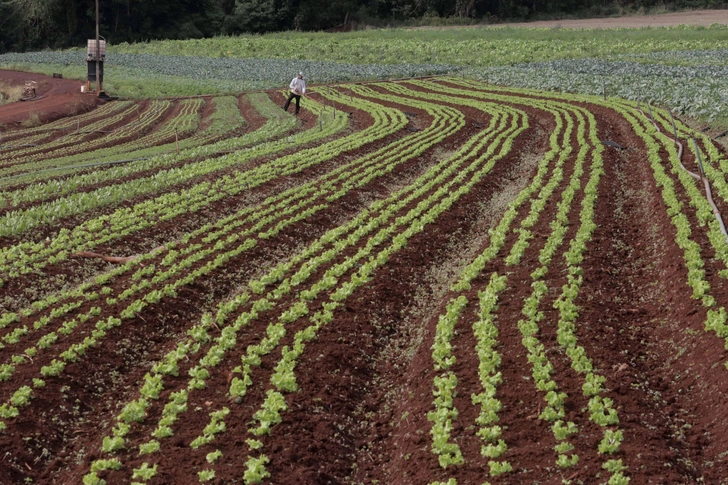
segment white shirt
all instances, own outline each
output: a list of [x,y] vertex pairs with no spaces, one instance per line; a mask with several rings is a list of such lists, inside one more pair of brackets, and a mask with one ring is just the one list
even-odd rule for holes
[[295,77],[291,82],[289,87],[292,92],[297,95],[301,95],[305,94],[306,90],[306,85],[305,81],[301,78]]

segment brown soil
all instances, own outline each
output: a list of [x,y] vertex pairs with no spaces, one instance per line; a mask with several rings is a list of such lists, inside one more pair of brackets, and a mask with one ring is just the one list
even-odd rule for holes
[[[124,256],[149,252],[153,248],[177,239],[187,232],[192,231],[209,222],[232,214],[245,207],[254,206],[282,190],[291,188],[317,178],[336,167],[340,161],[332,160],[288,176],[276,178],[250,190],[234,195],[230,195],[216,202],[131,234],[95,249],[96,252],[114,256]],[[76,217],[65,218],[23,235],[23,240],[42,240],[55,236],[64,228],[71,228],[84,220],[113,212],[121,207],[131,207],[164,194],[183,190],[205,182],[213,182],[223,176],[262,165],[271,160],[305,148],[311,148],[330,140],[320,140],[309,145],[285,150],[274,156],[261,157],[237,167],[230,167],[154,193],[131,198],[118,205],[100,208]],[[31,287],[35,293],[39,285],[44,287],[43,293],[57,290],[54,286],[41,283],[48,280],[61,282],[76,281],[87,276],[83,266],[75,259],[68,259],[46,269],[28,274],[6,284],[3,290],[17,302],[23,301]],[[338,155],[347,157],[377,149],[397,139],[402,133],[397,133],[375,141],[352,153],[345,152]],[[363,130],[372,124],[372,119],[367,113],[355,112],[352,116],[352,129]],[[306,120],[302,129],[316,129],[316,117],[302,106],[301,119]],[[0,238],[0,242],[10,243],[9,239]],[[95,266],[94,270],[99,271],[100,266]]]
[[[574,102],[567,109],[584,108],[594,115],[598,139],[614,140],[628,149],[603,148],[604,170],[598,189],[594,231],[581,264],[585,279],[578,297],[577,337],[599,373],[606,377],[604,396],[614,400],[624,437],[620,450],[610,457],[597,452],[604,430],[589,420],[582,382],[556,337],[559,314],[553,307],[566,281],[564,254],[576,232],[592,156],[587,156],[581,182],[568,214],[569,227],[544,279],[550,289],[538,308],[543,314],[537,337],[545,347],[559,389],[567,394],[566,419],[575,423],[580,432],[571,439],[581,460],[566,470],[556,467],[555,440],[548,423],[538,419],[545,395],[536,389],[518,325],[525,299],[531,294],[532,271],[541,265],[537,255],[547,240],[563,192],[573,174],[578,149],[565,161],[563,178],[531,229],[534,236],[521,262],[510,267],[503,262],[519,235],[510,230],[501,250],[464,294],[469,300],[452,340],[458,384],[451,442],[458,443],[466,463],[443,471],[431,449],[433,369],[432,344],[439,317],[455,293],[449,288],[467,264],[490,244],[490,232],[518,192],[530,183],[555,127],[554,115],[528,105],[528,95],[506,103],[528,114],[529,128],[516,138],[510,151],[471,190],[409,240],[335,311],[333,320],[308,343],[295,368],[298,392],[284,394],[288,408],[256,454],[246,444],[255,411],[261,407],[282,351],[334,290],[324,291],[308,304],[309,316],[287,323],[282,341],[251,370],[253,383],[240,401],[229,398],[228,385],[249,344],[261,343],[268,325],[277,321],[327,270],[357,254],[378,229],[339,252],[237,333],[236,344],[210,372],[206,388],[190,392],[187,410],[174,425],[174,437],[160,439],[162,452],[140,456],[139,445],[148,441],[171,392],[187,387],[188,373],[212,342],[179,363],[179,376],[166,376],[160,400],[151,400],[143,422],[134,424],[120,453],[122,469],[99,473],[109,483],[130,483],[133,470],[146,461],[160,466],[150,485],[199,483],[197,471],[215,468],[214,484],[242,482],[247,457],[266,453],[271,484],[425,484],[457,477],[458,485],[545,483],[603,484],[609,477],[600,467],[608,458],[622,459],[632,483],[720,483],[728,474],[726,426],[728,381],[724,341],[703,328],[708,310],[691,297],[685,260],[646,154],[646,146],[624,117],[603,106]],[[460,101],[442,102],[464,113],[466,125],[423,153],[338,198],[312,197],[307,207],[322,203],[321,209],[235,257],[126,321],[57,377],[34,389],[32,400],[0,435],[0,448],[13,450],[0,467],[0,483],[78,484],[96,458],[109,458],[100,448],[123,404],[137,398],[142,379],[153,363],[185,338],[186,330],[268,268],[288,260],[326,232],[351,219],[373,202],[390,196],[482,132],[492,116],[468,104],[496,93],[472,90]],[[508,288],[501,293],[497,319],[502,378],[496,393],[503,406],[499,416],[514,473],[490,478],[487,458],[481,457],[471,393],[481,391],[472,325],[476,316],[478,295],[494,271],[508,276]],[[408,112],[408,128],[296,175],[282,178],[94,250],[115,257],[148,250],[243,207],[264,204],[265,198],[323,175],[343,163],[416,133],[432,123],[432,117],[399,95],[398,103],[381,102]],[[28,300],[108,268],[100,260],[76,259],[50,266],[45,275],[30,274],[5,282],[2,290]],[[676,175],[668,170],[704,260],[707,279],[719,307],[728,304],[728,287],[719,273],[723,268]],[[93,330],[89,324],[17,366],[16,374],[0,385],[0,403],[70,345],[81,341]],[[32,325],[66,302],[62,301],[0,331],[3,338],[20,325],[32,329],[33,335],[0,348],[0,363],[7,362],[61,321],[34,330]],[[209,422],[209,412],[228,407],[225,432],[197,451],[189,446]],[[70,317],[98,305],[101,318],[117,315],[126,304],[99,298],[70,311]],[[133,279],[128,271],[110,282],[115,294],[155,275]],[[393,222],[437,192],[434,186],[389,217]],[[88,214],[32,235],[38,240],[84,220]],[[370,125],[372,118],[362,113],[350,115],[355,131]],[[180,278],[215,259],[214,251],[174,278]],[[259,295],[251,293],[251,300],[232,313],[225,324],[250,309]],[[179,246],[211,248],[216,244],[198,237]],[[518,211],[512,228],[517,228],[531,209],[528,201]],[[349,280],[366,258],[338,277],[337,286]],[[164,252],[142,264],[163,269]],[[211,466],[204,458],[217,448],[223,457]],[[374,248],[373,255],[391,243],[390,237]],[[208,329],[213,339],[221,334],[216,324]],[[323,245],[321,252],[338,247],[334,242]],[[303,267],[298,261],[285,277]],[[567,141],[578,146],[576,131]],[[165,283],[153,283],[148,289],[161,289]]]
[[[229,284],[239,284],[245,281],[256,265],[270,264],[269,254],[286,254],[299,245],[320,233],[324,229],[331,226],[333,220],[339,220],[350,217],[351,211],[356,211],[364,201],[385,196],[390,189],[378,183],[373,183],[371,189],[364,187],[364,192],[356,191],[332,209],[332,215],[323,214],[304,224],[299,228],[287,231],[274,241],[269,244],[263,244],[256,248],[251,254],[247,254],[237,262],[231,263],[238,266],[238,270],[232,274],[225,272],[225,279],[234,278]],[[213,291],[214,297],[219,298],[229,286],[221,280],[221,275],[217,275],[213,282],[195,282],[195,290],[193,294],[183,293],[180,298],[190,297],[195,298],[209,291]],[[187,313],[173,319],[184,325],[191,320],[195,320],[194,315],[189,314],[189,308],[185,305],[180,306],[173,301],[169,301],[171,311],[175,314],[180,311]],[[421,160],[416,160],[400,168],[391,181],[395,183],[398,177],[411,177],[410,171],[414,169],[419,171],[424,168]],[[163,321],[170,321],[171,317],[167,311],[157,308],[154,313],[166,315]],[[129,375],[124,377],[125,382],[135,382],[140,376]],[[151,320],[144,317],[147,323],[141,322],[145,325],[160,321],[158,315]],[[156,351],[147,341],[145,353]],[[63,435],[62,430],[54,431],[54,436]],[[103,385],[98,380],[94,385]],[[175,331],[165,327],[167,332]],[[88,400],[93,397],[84,394]],[[67,438],[62,441],[67,442],[71,438]],[[369,194],[363,193],[372,190]],[[143,368],[138,370],[143,373]],[[130,368],[125,372],[131,372]],[[76,392],[82,392],[79,388]],[[104,355],[109,353],[100,352]],[[165,342],[160,340],[160,344]]]
[[[484,25],[481,27],[545,28],[584,29],[609,29],[632,28],[667,27],[684,25],[693,26],[709,26],[715,24],[723,25],[728,24],[728,9],[707,9],[657,14],[637,14],[618,17],[609,17],[574,19],[560,19],[524,22],[506,22],[500,23],[495,19],[496,23]],[[422,27],[412,27],[411,30],[436,30],[474,28],[470,26],[441,26],[435,27],[426,26]]]
[[[79,135],[71,135],[77,130],[74,128],[57,134],[61,136],[50,139],[36,147],[30,147],[11,153],[9,157],[3,157],[2,167],[4,175],[18,175],[49,167],[44,164],[44,160],[50,160],[54,157],[61,157],[116,145],[138,134],[129,134],[125,139],[119,138],[110,142],[106,139],[111,132],[132,122],[138,118],[138,114],[150,108],[150,104],[147,100],[137,103],[138,109],[127,113],[120,119],[115,121],[110,118],[92,132],[81,129]],[[150,130],[154,125],[145,127]],[[87,145],[80,145],[83,143],[90,143]]]
[[12,85],[22,85],[27,81],[36,81],[37,85],[36,95],[43,98],[32,101],[18,102],[6,105],[0,106],[0,126],[4,129],[16,127],[32,118],[37,119],[37,123],[46,123],[63,117],[70,116],[87,111],[104,102],[96,96],[83,94],[80,91],[81,86],[85,84],[80,81],[64,79],[58,79],[38,74],[0,70],[0,82]]
[[[246,133],[252,133],[261,127],[267,121],[251,104],[247,97],[241,96],[238,101],[242,117],[246,120],[245,124],[239,129],[208,141],[212,143],[224,137],[240,136]],[[193,157],[174,164],[168,165],[162,168],[154,168],[147,170],[140,170],[129,176],[111,181],[83,187],[78,191],[89,192],[110,185],[141,177],[150,176],[162,170],[180,167],[188,163],[201,162],[201,157]],[[60,181],[78,174],[82,174],[92,170],[97,172],[113,165],[108,165],[85,170],[79,170],[69,174],[54,177],[49,176],[41,180],[44,182]],[[202,115],[202,121],[198,131],[204,131],[211,122],[209,119],[213,106],[208,102]],[[29,202],[14,207],[17,209],[28,207],[64,196],[60,193],[56,196],[34,202]],[[11,191],[20,189],[37,182],[25,182],[6,186],[4,190]],[[212,158],[224,154],[225,152],[209,154],[206,158]],[[138,116],[134,113],[133,118]]]
[[499,26],[518,27],[549,28],[584,29],[642,28],[647,27],[666,27],[683,25],[698,26],[709,26],[715,24],[728,24],[728,10],[701,10],[648,15],[635,15],[620,17],[581,19],[570,19],[498,24]]

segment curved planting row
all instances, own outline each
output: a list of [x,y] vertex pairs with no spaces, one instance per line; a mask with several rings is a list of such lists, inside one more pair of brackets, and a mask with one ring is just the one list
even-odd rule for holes
[[[448,117],[447,112],[432,128],[401,142],[399,147],[389,147],[386,151],[380,150],[326,174],[323,178],[267,199],[263,205],[246,209],[214,224],[209,224],[183,237],[180,244],[173,241],[166,245],[169,252],[161,259],[156,252],[147,254],[108,274],[99,276],[95,280],[72,291],[50,296],[21,311],[20,315],[33,320],[40,317],[37,324],[32,324],[35,330],[45,329],[47,325],[56,326],[62,334],[69,336],[79,323],[75,318],[61,323],[65,315],[74,313],[84,300],[93,301],[101,297],[100,306],[92,306],[81,324],[89,317],[106,313],[105,305],[121,305],[126,308],[121,313],[130,319],[150,303],[157,303],[166,296],[173,297],[180,286],[192,284],[197,276],[204,275],[218,268],[228,260],[255,245],[256,238],[242,239],[240,231],[242,227],[249,226],[244,232],[265,240],[270,238],[287,226],[326,208],[329,203],[339,199],[352,189],[388,172],[421,149],[423,139],[443,139],[449,131],[442,128]],[[98,322],[94,335],[77,337],[84,340],[63,353],[61,360],[55,360],[41,370],[42,375],[54,375],[61,371],[70,358],[71,363],[90,346],[116,321],[112,319]],[[96,284],[111,289],[111,284],[123,275],[155,258],[168,270],[153,278],[149,269],[138,270],[126,283],[132,286],[109,291],[95,291]],[[38,332],[30,331],[21,319],[20,326],[4,324],[11,332],[5,336],[6,343],[12,345],[25,342],[28,336],[37,338]],[[368,132],[359,133],[357,144],[364,143],[368,137],[398,128],[398,124],[379,126],[376,122]],[[56,343],[57,333],[42,335],[36,344],[40,350]],[[20,363],[3,363],[4,380],[8,381]],[[380,120],[403,118],[394,111],[384,109]],[[185,272],[191,265],[207,263],[192,275]],[[309,153],[298,152],[297,157],[306,156],[305,160],[312,164]],[[167,283],[159,288],[164,291],[149,289],[153,284]],[[333,151],[342,145],[339,141],[334,141]],[[143,297],[130,302],[131,297],[138,294]],[[296,170],[301,170],[300,157]],[[41,362],[37,360],[32,364],[37,367]],[[314,204],[319,198],[324,204]],[[322,149],[318,156],[327,154]],[[46,317],[38,315],[40,310]],[[206,245],[198,244],[201,239]],[[287,163],[293,165],[294,159]]]
[[[152,147],[165,144],[175,140],[176,136],[182,139],[187,138],[198,131],[202,112],[205,106],[205,100],[198,98],[179,101],[171,118],[157,127],[152,132],[139,137],[135,140],[105,148],[98,149],[90,148],[82,155],[78,154],[70,158],[74,164],[90,161],[96,163],[115,158],[118,159],[121,154],[125,158],[135,158],[134,151],[140,147]],[[54,160],[52,164],[61,166],[66,164],[66,157],[57,157],[61,160]]]
[[[342,226],[328,232],[303,251],[259,278],[250,281],[246,289],[221,305],[215,316],[205,315],[199,324],[188,331],[190,337],[158,363],[146,378],[138,399],[127,404],[124,409],[139,409],[151,421],[153,404],[149,398],[158,400],[159,392],[169,391],[169,401],[163,406],[153,406],[159,415],[156,428],[146,427],[149,437],[132,447],[125,441],[127,416],[124,412],[117,417],[119,424],[104,440],[104,450],[111,454],[94,463],[87,479],[92,482],[99,477],[93,468],[112,462],[119,467],[130,458],[141,463],[132,471],[140,475],[148,469],[150,478],[171,465],[155,458],[168,447],[172,437],[182,433],[191,437],[190,452],[206,459],[210,465],[197,473],[201,481],[227,474],[223,461],[244,463],[243,480],[247,483],[256,483],[268,474],[266,466],[272,458],[265,454],[265,440],[285,409],[285,394],[297,391],[296,364],[308,342],[315,339],[318,330],[331,321],[332,312],[381,266],[386,264],[389,255],[406,245],[408,239],[422,230],[493,166],[497,158],[490,158],[502,144],[518,134],[518,114],[490,105],[486,111],[494,116],[489,129],[472,138],[455,154],[433,167],[405,189],[373,205]],[[257,401],[260,408],[251,413],[253,421],[246,441],[248,452],[214,449],[224,438],[231,409],[223,404],[232,397],[238,405]],[[241,352],[235,346],[239,334],[245,333],[248,326],[265,324],[265,339]],[[224,382],[228,371],[234,376],[229,381],[229,397],[212,404],[204,391],[210,381]],[[210,421],[199,431],[186,423],[198,403],[220,408],[210,412]],[[394,97],[357,87],[357,93],[387,100]],[[166,386],[170,374],[189,375],[189,380]],[[263,362],[279,358],[266,366],[271,386],[259,377]],[[123,449],[133,450],[150,450],[150,458],[130,456]],[[212,340],[208,333],[214,321],[221,329],[221,337]],[[235,406],[231,418],[242,424],[250,418],[240,417],[240,406]],[[399,102],[432,110],[429,106],[399,98]],[[158,391],[151,397],[145,390],[152,381]],[[189,353],[190,363],[180,360]],[[282,340],[291,343],[281,349]],[[296,330],[292,340],[285,338]]]
[[[319,147],[306,149],[272,160],[249,170],[231,172],[213,182],[204,181],[182,191],[169,193],[139,204],[130,209],[120,209],[111,214],[92,219],[76,227],[71,231],[63,231],[54,239],[37,243],[24,242],[3,251],[3,273],[8,278],[17,277],[21,274],[41,270],[49,263],[53,264],[67,259],[72,252],[90,249],[153,227],[158,223],[201,210],[210,204],[284,176],[297,173],[325,162],[343,151],[356,149],[400,129],[404,121],[401,114],[393,111],[380,110],[374,113],[376,122],[364,131],[326,143]],[[172,172],[172,176],[184,176],[190,171],[208,173],[223,167],[242,164],[264,155],[271,155],[286,149],[289,145],[285,140],[274,144],[260,144],[249,149],[204,162],[187,166]],[[346,124],[346,118],[340,116],[326,124],[322,130],[310,130],[297,135],[297,143],[303,144],[330,136],[340,131]],[[327,176],[332,177],[340,176],[340,168]],[[32,225],[43,220],[28,218]],[[250,210],[246,208],[239,214],[246,215]],[[11,221],[14,215],[9,214],[6,218]]]
[[[208,144],[240,129],[244,121],[234,97],[221,97],[210,100],[213,112],[206,121],[207,127],[200,131],[201,116],[207,102],[201,98],[180,100],[167,121],[160,118],[171,105],[168,101],[152,104],[150,109],[140,112],[138,105],[134,105],[115,116],[103,118],[96,123],[62,137],[23,151],[8,153],[13,167],[3,171],[8,176],[4,181],[11,186],[58,176],[60,169],[79,165],[83,168],[88,164],[94,166],[108,162],[144,158]],[[125,125],[117,126],[124,119]]]
[[[85,146],[82,151],[68,155],[62,154],[58,157],[58,151],[45,151],[43,155],[48,157],[43,163],[43,167],[64,167],[88,164],[95,166],[110,162],[127,161],[176,151],[207,144],[227,133],[233,132],[242,126],[243,120],[234,98],[213,98],[210,102],[215,110],[209,128],[200,131],[201,116],[206,104],[203,98],[188,99],[180,101],[170,119],[166,122],[162,121],[153,131],[130,140],[122,135],[116,138],[116,131],[95,140],[93,144]],[[14,184],[31,180],[35,181],[39,180],[38,174],[31,172],[21,174],[9,180]],[[59,170],[44,170],[36,165],[44,177],[57,176]]]
[[[267,239],[298,219],[307,217],[344,196],[350,191],[386,174],[457,129],[457,125],[451,128],[446,127],[457,113],[447,109],[425,107],[437,118],[430,128],[404,138],[400,141],[336,169],[306,188],[298,188],[269,199],[262,209],[268,216],[248,231],[254,234],[267,226],[272,228],[268,231],[259,233],[259,237]],[[154,277],[155,281],[170,281],[165,287],[173,294],[175,287],[192,283],[197,275],[203,275],[238,253],[249,248],[250,239],[234,247],[231,252],[222,252],[225,246],[233,245],[238,238],[224,237],[245,222],[243,215],[254,211],[246,210],[241,214],[210,225],[183,239],[183,245],[190,248],[169,245],[170,251],[161,262],[165,266],[172,266],[161,279]],[[374,108],[373,113],[381,122],[376,124],[367,132],[358,134],[356,142],[360,145],[372,137],[397,129],[402,126],[404,119],[400,112],[361,100],[353,102]],[[45,376],[54,375],[63,370],[63,360],[70,357],[72,362],[85,354],[87,349],[94,345],[114,323],[113,319],[94,329],[93,335],[84,337],[84,341],[63,352],[62,360],[57,360],[42,368],[41,375]],[[206,257],[211,259],[217,256],[200,270],[180,280],[168,279],[188,267],[190,263],[175,265],[175,260],[181,258],[194,262]],[[75,310],[77,303],[60,302],[53,297],[45,302],[56,300],[56,304],[62,303],[49,316],[51,320],[41,318],[42,324],[33,326],[41,330],[49,323],[54,326],[52,318]],[[149,285],[135,285],[119,297],[124,301]],[[195,235],[198,239],[206,233],[210,234],[203,239],[208,249],[200,251],[200,245],[188,243]],[[53,348],[56,334],[39,341],[39,348]],[[323,198],[324,205],[315,205],[307,212],[300,212],[311,199]],[[61,325],[64,335],[71,333],[80,322],[65,322]],[[133,301],[129,308],[130,316],[142,309],[137,304],[148,299]],[[15,374],[15,369],[10,370],[11,363],[3,367],[9,372],[8,379]],[[149,270],[145,269],[132,278],[130,282],[137,280]],[[98,313],[99,307],[91,307],[89,317]],[[82,287],[80,291],[89,295],[92,288]],[[341,143],[337,143],[331,150],[339,152]],[[103,279],[97,278],[97,282],[108,283],[108,276]],[[27,317],[35,317],[32,312],[22,312]],[[113,295],[106,298],[107,305],[114,299]],[[12,415],[12,398],[7,408]],[[282,219],[280,223],[274,224],[278,216]],[[141,259],[130,266],[139,266]],[[22,388],[12,394],[26,391]],[[113,276],[117,276],[124,271],[118,271]],[[39,310],[42,304],[33,307]],[[389,120],[397,121],[393,126]],[[215,239],[220,242],[212,246]],[[12,343],[12,336],[6,343]]]
[[37,127],[10,131],[3,134],[3,143],[0,147],[0,153],[3,157],[18,150],[41,145],[61,136],[72,134],[88,127],[93,127],[94,122],[122,112],[132,105],[133,101],[123,101],[114,103],[109,103],[97,109],[84,114],[68,118],[62,118],[56,121]]
[[[575,422],[578,416],[566,415],[570,398],[554,374],[556,368],[547,354],[542,338],[543,300],[548,295],[550,266],[569,234],[568,223],[575,211],[575,198],[584,184],[585,162],[591,160],[590,173],[582,202],[581,226],[573,236],[572,251],[583,251],[583,243],[589,240],[594,224],[592,219],[597,185],[601,172],[601,156],[593,116],[586,124],[585,113],[566,104],[552,102],[550,108],[565,109],[568,143],[561,150],[559,159],[546,185],[532,202],[530,211],[513,234],[518,234],[502,262],[507,267],[530,265],[531,261],[521,262],[533,236],[528,229],[538,225],[539,216],[548,214],[549,198],[562,181],[562,163],[572,157],[569,132],[575,127],[578,151],[572,159],[573,171],[569,183],[564,187],[550,226],[551,231],[538,254],[538,265],[524,268],[530,276],[532,291],[525,300],[517,324],[531,369],[532,378],[544,401],[536,418],[550,424],[554,440],[555,463],[558,468],[567,470],[577,465],[584,450],[575,447],[580,427]],[[515,270],[509,269],[510,277],[493,272],[484,290],[474,293],[481,306],[471,318],[476,343],[482,392],[472,394],[472,405],[481,407],[475,422],[479,427],[476,434],[482,441],[480,452],[492,478],[514,471],[513,463],[501,459],[508,456],[507,422],[499,424],[499,413],[503,407],[497,391],[499,385],[511,385],[499,370],[501,359],[498,348],[496,319],[506,319],[497,312],[499,294],[507,288]],[[504,218],[492,238],[490,246],[466,268],[460,280],[454,286],[461,294],[450,299],[446,313],[439,317],[432,354],[436,371],[446,371],[434,378],[435,409],[427,415],[432,422],[433,452],[437,455],[441,468],[465,464],[465,459],[457,444],[450,439],[450,431],[459,414],[452,396],[457,395],[457,374],[451,370],[456,361],[451,340],[459,319],[466,315],[469,302],[467,294],[473,294],[473,282],[499,252],[508,238],[508,218]],[[589,360],[576,344],[573,328],[567,328],[565,323],[563,333],[559,332],[558,342],[571,357],[574,370],[585,373],[584,396],[589,398],[589,419],[608,428],[598,448],[598,453],[611,454],[618,451],[622,436],[611,427],[619,423],[611,399],[601,397],[604,378],[594,372]],[[610,483],[626,482],[621,461],[609,460],[603,466],[614,473]],[[539,178],[535,178],[533,185],[526,188],[521,196],[538,189]],[[468,91],[450,89],[445,91],[467,96]],[[572,289],[566,298],[569,303],[576,296]],[[553,157],[548,152],[542,163]],[[567,262],[576,258],[566,253]],[[557,117],[557,129],[563,125]],[[565,314],[574,318],[573,310]],[[578,267],[571,272],[580,275]],[[558,308],[560,300],[554,303]]]
[[[252,132],[237,136],[229,136],[246,123],[233,97],[214,98],[215,111],[210,117],[210,125],[195,135],[179,142],[180,154],[171,154],[177,149],[177,143],[136,149],[130,152],[124,152],[123,159],[141,159],[120,165],[102,162],[93,166],[93,171],[67,177],[62,176],[89,168],[83,164],[78,168],[42,171],[11,179],[13,188],[2,191],[5,207],[11,209],[79,191],[84,191],[103,185],[110,185],[143,174],[149,174],[168,167],[180,166],[193,161],[243,148],[258,142],[271,141],[295,127],[295,120],[278,109],[267,96],[261,94],[246,96],[258,116],[264,117],[264,122],[254,126]],[[114,159],[121,155],[107,157]]]
[[[190,134],[181,153],[6,191],[0,269],[4,291],[19,297],[0,317],[0,444],[17,449],[0,481],[50,483],[427,483],[586,483],[711,482],[727,475],[726,440],[713,430],[724,427],[726,376],[728,241],[695,173],[699,154],[719,211],[728,208],[727,157],[710,139],[678,122],[674,133],[668,113],[622,101],[491,87],[457,78],[329,87],[303,102],[316,121],[285,140],[295,122],[263,95],[251,97],[266,121],[244,136],[198,117],[201,100],[188,101]],[[143,250],[112,268],[75,257],[116,246]],[[74,221],[58,232],[39,231],[57,221]],[[75,280],[70,274],[80,267],[86,276]],[[162,126],[148,135],[164,139]]]
[[[553,422],[552,430],[556,439],[557,467],[572,468],[580,461],[574,446],[564,439],[581,429],[570,422],[563,424],[564,409],[569,409],[568,398],[549,377],[558,366],[551,364],[538,336],[545,332],[540,323],[548,313],[539,304],[555,285],[542,279],[550,273],[547,266],[552,257],[546,255],[554,236],[561,238],[569,232],[565,224],[574,219],[582,222],[564,257],[564,269],[568,271],[562,293],[552,304],[558,315],[553,315],[556,341],[568,357],[571,369],[583,376],[582,392],[588,403],[575,405],[588,412],[589,420],[603,428],[603,438],[598,443],[597,452],[608,457],[601,466],[612,474],[607,483],[627,483],[630,477],[619,449],[625,435],[619,425],[619,399],[600,396],[609,389],[604,384],[608,375],[616,368],[622,372],[627,365],[598,368],[578,339],[578,326],[586,324],[580,317],[579,296],[586,277],[582,265],[592,233],[598,228],[594,222],[599,172],[603,169],[597,169],[584,189],[586,193],[578,219],[560,212],[550,226],[553,231],[538,257],[543,266],[531,270],[533,292],[524,302],[523,315],[527,318],[517,321],[533,370],[533,379],[545,393],[546,407],[538,407],[538,419]],[[646,145],[656,187],[661,187],[666,216],[671,217],[675,232],[675,244],[683,251],[686,273],[684,283],[692,291],[683,293],[683,298],[695,298],[708,308],[704,327],[724,338],[723,325],[725,311],[717,302],[726,298],[715,299],[708,291],[711,287],[700,254],[705,252],[719,259],[727,242],[699,185],[680,165],[680,159],[672,140],[664,136],[649,135],[656,130],[646,114],[636,118],[624,102],[603,103],[623,118]],[[435,409],[427,416],[433,423],[433,450],[439,457],[441,466],[464,463],[457,445],[449,440],[452,422],[459,415],[451,397],[456,391],[457,378],[452,372],[435,378]],[[463,312],[468,300],[461,296],[452,298],[438,324],[432,353],[436,370],[452,364],[448,336],[452,336],[453,326]],[[496,272],[480,297],[482,306],[477,322],[494,321],[493,312],[497,299],[494,289],[505,290],[504,280],[511,281],[511,277],[501,276]],[[488,458],[507,457],[507,442],[500,439],[500,425],[487,429],[481,436],[487,443],[480,452]],[[491,379],[485,394],[473,394],[473,405],[484,399],[490,406],[487,424],[495,422],[501,406]],[[522,230],[508,255],[501,261],[508,267],[521,260],[522,242],[534,236]],[[492,335],[488,339],[487,363],[491,374],[501,383],[500,374],[494,374],[501,359],[494,354]],[[490,460],[491,476],[496,477],[510,470],[512,463]],[[694,217],[706,231],[701,243],[691,239],[691,221]],[[591,122],[590,143],[601,153],[601,143],[597,136],[596,123]],[[584,473],[565,471],[561,479],[568,481]],[[676,180],[682,185],[686,195],[675,194],[672,188]],[[481,99],[498,94],[501,100],[508,89],[477,96]],[[470,90],[440,89],[445,92],[458,92],[463,96],[473,96]],[[450,84],[463,84],[471,90],[479,86],[450,79]],[[724,183],[713,171],[712,181],[720,188]],[[529,97],[527,101],[511,98],[511,102],[530,104],[537,102]],[[638,441],[641,430],[632,430],[632,441]],[[660,113],[663,130],[668,127],[667,117]],[[415,83],[437,91],[436,85],[431,83]],[[572,101],[568,96],[554,96],[559,101]],[[719,274],[726,263],[722,260],[715,272]],[[663,167],[666,163],[673,174],[667,175]],[[708,361],[707,367],[715,368],[716,361]],[[576,146],[585,148],[583,137]],[[438,483],[457,483],[453,478]],[[594,99],[588,100],[595,105],[604,104]],[[475,422],[483,424],[483,413]],[[713,144],[714,156],[718,156],[718,149]],[[559,274],[555,281],[565,281]],[[498,330],[491,326],[491,335]]]
[[[75,140],[59,139],[46,145],[43,151],[25,155],[16,153],[0,172],[3,177],[17,175],[46,168],[53,168],[73,163],[74,159],[69,155],[96,149],[110,144],[114,144],[138,138],[151,130],[170,112],[174,109],[173,103],[167,100],[156,100],[149,103],[145,109],[139,110],[138,104],[121,114],[111,118],[102,120],[80,132],[79,136],[88,133],[88,139]],[[113,129],[119,122],[125,122],[119,128]],[[101,128],[112,128],[106,131]]]
[[[2,235],[17,235],[38,225],[117,203],[142,194],[157,193],[202,176],[239,164],[239,159],[222,158],[216,163],[208,157],[195,162],[206,154],[228,150],[234,147],[243,147],[269,140],[290,130],[294,121],[277,116],[279,111],[271,112],[271,105],[265,104],[268,122],[256,131],[241,137],[232,138],[210,145],[204,145],[199,149],[187,150],[176,156],[160,156],[136,163],[44,183],[33,184],[19,190],[2,192],[8,205],[5,220],[9,227],[16,227]],[[53,202],[36,203],[52,198]],[[51,217],[43,216],[48,213]],[[22,209],[18,205],[26,207]]]
[[134,103],[123,103],[124,110],[116,110],[108,116],[103,116],[94,122],[81,129],[76,129],[62,136],[38,145],[31,144],[19,150],[4,154],[5,163],[3,165],[7,167],[2,174],[12,174],[16,165],[34,159],[42,160],[48,152],[51,159],[54,152],[62,149],[73,150],[75,145],[86,140],[99,138],[100,134],[112,131],[115,126],[122,125],[132,122],[134,118],[139,112],[139,105]]

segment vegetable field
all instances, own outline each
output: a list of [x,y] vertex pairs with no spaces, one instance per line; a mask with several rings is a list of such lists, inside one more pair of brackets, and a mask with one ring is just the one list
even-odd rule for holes
[[[728,214],[728,158],[723,148],[660,109],[620,99],[498,87],[458,77],[314,86],[298,118],[282,111],[283,91],[226,96],[115,102],[46,125],[4,132],[0,149],[0,399],[0,483],[76,484],[422,484],[426,485],[722,483],[728,475],[728,365],[728,241],[717,213]],[[716,210],[705,194],[709,185]]]
[[[156,98],[174,95],[233,94],[245,91],[285,87],[296,72],[303,71],[309,83],[326,84],[441,75],[464,76],[506,86],[594,95],[600,95],[606,90],[609,95],[668,107],[675,112],[708,122],[721,132],[728,128],[727,27],[722,11],[702,11],[716,22],[709,27],[683,25],[657,28],[578,29],[564,28],[517,28],[484,26],[450,29],[366,29],[345,33],[288,32],[201,39],[152,41],[133,44],[111,44],[106,67],[108,79],[104,87],[111,93],[128,98]],[[61,51],[10,53],[0,55],[0,68],[21,71],[63,74],[65,78],[85,79],[85,49],[73,48]]]

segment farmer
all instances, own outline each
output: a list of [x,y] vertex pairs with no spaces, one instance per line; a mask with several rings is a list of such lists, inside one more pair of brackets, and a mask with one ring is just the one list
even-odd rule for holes
[[299,72],[297,77],[293,78],[290,84],[290,94],[283,108],[283,109],[287,111],[289,107],[291,101],[294,97],[296,101],[296,107],[295,114],[298,115],[300,108],[300,99],[302,95],[305,95],[306,89],[306,84],[303,78],[303,72]]

